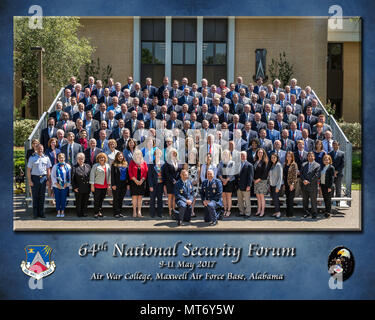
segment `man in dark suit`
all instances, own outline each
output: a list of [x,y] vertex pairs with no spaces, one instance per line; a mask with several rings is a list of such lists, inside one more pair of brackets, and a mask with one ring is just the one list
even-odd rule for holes
[[243,111],[240,116],[240,120],[239,121],[244,124],[247,122],[252,122],[254,119],[254,114],[251,113],[251,108],[249,104],[245,104],[243,108]]
[[311,132],[311,128],[309,124],[305,122],[305,115],[302,113],[298,115],[297,125],[297,129],[301,131],[301,132],[305,129],[307,129],[310,136]]
[[300,178],[302,166],[302,164],[308,161],[307,156],[308,156],[308,152],[304,150],[304,144],[302,140],[299,140],[297,144],[297,150],[295,151],[294,152],[295,161],[298,167],[297,179],[297,183],[295,187],[296,187],[295,196],[301,196],[301,189]]
[[189,107],[192,104],[193,98],[189,93],[190,92],[188,88],[186,86],[183,92],[183,95],[179,98],[178,99],[178,104],[182,106],[184,104],[188,104]]
[[130,138],[130,130],[128,128],[124,128],[122,131],[122,137],[118,138],[116,142],[117,142],[117,146],[116,149],[122,152],[124,151],[124,150],[127,146],[127,144]]
[[[320,177],[321,173],[321,166],[315,161],[315,157],[313,152],[308,152],[308,161],[303,164],[301,170],[301,184],[303,200],[303,207],[305,212],[304,219],[311,215],[313,219],[317,219],[317,205],[318,185],[318,181]],[[311,213],[308,211],[309,199],[311,200]]]
[[180,112],[182,108],[182,106],[178,104],[178,98],[175,97],[171,99],[171,104],[168,105],[167,112],[169,114],[173,111]]
[[314,147],[314,141],[310,138],[309,137],[309,131],[306,129],[305,128],[302,132],[302,139],[304,143],[304,150],[308,152],[313,151]]
[[262,122],[261,119],[261,115],[258,111],[254,116],[254,120],[252,122],[252,126],[253,130],[257,131],[259,134],[260,129],[267,129],[267,127],[266,123]]
[[267,139],[271,140],[273,144],[276,140],[280,140],[281,136],[280,132],[274,128],[274,120],[273,122],[272,120],[268,122],[267,135],[266,134]]
[[57,129],[55,126],[55,119],[52,117],[50,117],[47,122],[47,128],[41,130],[40,141],[44,148],[44,150],[47,150],[48,148],[48,141],[52,138],[57,136]]
[[101,80],[97,80],[96,83],[95,87],[91,92],[91,97],[95,95],[98,98],[96,99],[100,99],[103,95],[104,93],[104,89],[102,83],[102,81]]
[[208,93],[207,89],[203,89],[202,92],[201,98],[200,96],[199,99],[199,104],[201,107],[204,103],[205,104],[209,107],[211,106],[212,102],[212,97],[211,99],[208,95]]
[[84,151],[85,157],[85,163],[89,164],[92,167],[96,162],[96,156],[103,151],[99,148],[97,148],[97,141],[93,138],[89,140],[89,147]]
[[254,115],[257,112],[261,113],[263,112],[262,107],[263,106],[257,103],[258,98],[257,94],[252,94],[251,97],[250,108],[251,106],[251,111]]
[[187,170],[182,170],[180,174],[180,179],[176,183],[174,189],[176,200],[176,205],[178,209],[176,215],[177,225],[181,225],[181,220],[186,222],[190,222],[191,218],[192,210],[192,206],[194,199],[194,192],[193,187],[191,181],[187,178],[189,178]]
[[100,129],[94,132],[94,136],[93,136],[97,141],[100,137],[100,132],[101,130],[105,131],[107,139],[110,135],[111,135],[112,131],[108,129],[108,126],[106,121],[104,120],[100,122]]
[[197,114],[194,112],[193,111],[190,115],[190,129],[200,129],[201,127],[201,123],[197,121]]
[[189,108],[187,104],[183,104],[185,105],[182,105],[182,109],[180,113],[178,114],[177,119],[183,122],[187,120],[190,120],[190,114],[188,112],[188,108]]
[[159,128],[160,124],[158,123],[161,121],[156,118],[156,112],[155,110],[151,110],[149,119],[145,122],[145,128],[148,129],[152,128],[157,129]]
[[251,122],[245,122],[245,124],[244,128],[242,132],[242,140],[243,138],[246,142],[247,140],[247,150],[250,146],[250,142],[255,139],[258,138],[258,133],[255,131],[251,129]]
[[74,130],[75,129],[75,125],[73,121],[69,120],[69,116],[68,113],[64,112],[63,111],[61,120],[57,123],[56,127],[59,129],[60,129],[64,130],[65,134]]
[[274,125],[276,130],[278,130],[281,134],[282,130],[289,128],[288,127],[288,123],[284,122],[283,119],[283,113],[281,112],[279,112],[276,117],[276,121],[274,121]]
[[167,122],[167,129],[173,129],[175,128],[182,129],[183,125],[182,126],[182,121],[178,120],[177,117],[177,113],[174,111],[172,111],[170,115],[170,119]]
[[267,134],[265,129],[260,129],[259,132],[260,149],[261,148],[263,148],[269,155],[269,152],[273,150],[273,145],[272,141],[266,138],[266,134]]
[[104,91],[103,95],[99,98],[98,99],[98,103],[100,104],[105,103],[107,107],[108,106],[112,104],[112,97],[110,95],[110,90],[109,88],[105,88]]
[[158,89],[156,95],[157,95],[159,100],[163,98],[164,89],[165,90],[169,91],[168,92],[168,94],[171,89],[171,87],[169,85],[169,79],[168,77],[164,77],[163,79],[163,83]]
[[132,92],[134,89],[133,78],[132,76],[128,76],[127,80],[127,84],[122,87],[121,90],[122,91],[126,90],[124,89],[129,89],[129,92]]
[[104,120],[107,120],[108,116],[107,115],[107,107],[105,103],[101,103],[98,111],[94,114],[93,118],[98,121],[100,122]]
[[198,114],[197,119],[198,121],[202,123],[203,119],[204,120],[210,121],[212,116],[213,115],[208,112],[208,108],[207,105],[202,105],[201,110],[202,111]]
[[152,98],[157,94],[157,89],[156,87],[152,85],[152,78],[148,77],[147,79],[146,77],[146,85],[140,90],[145,91],[143,90],[147,89],[149,94],[149,98],[153,99]]
[[86,130],[88,134],[88,138],[90,139],[94,137],[94,133],[101,128],[100,127],[99,121],[93,119],[93,115],[91,110],[87,110],[89,111],[86,111],[86,117],[84,121],[83,122],[83,126]]
[[62,118],[63,109],[63,105],[61,101],[58,101],[56,104],[55,111],[51,112],[49,116],[55,119],[55,123],[57,124]]
[[141,121],[137,119],[137,113],[134,109],[131,113],[131,118],[125,123],[125,127],[128,128],[131,134],[131,136],[132,138],[134,133],[137,129],[138,125],[138,121]]
[[339,142],[335,139],[332,144],[333,148],[333,150],[328,154],[331,156],[332,160],[332,165],[334,166],[335,170],[335,176],[334,180],[335,186],[335,196],[337,197],[341,197],[341,183],[343,175],[343,172],[345,164],[345,154],[343,151],[339,150]]
[[314,115],[312,114],[312,110],[311,106],[309,106],[305,109],[306,111],[306,117],[305,122],[310,125],[310,129],[311,128],[318,122],[318,118]]
[[78,110],[77,112],[73,114],[72,121],[75,123],[78,118],[79,118],[83,121],[84,121],[86,116],[85,111],[85,105],[83,103],[79,103],[78,106]]
[[235,130],[240,129],[241,131],[244,127],[244,125],[243,124],[239,122],[239,116],[238,114],[234,114],[233,117],[233,121],[232,123],[228,125],[228,130],[232,132]]
[[295,142],[290,139],[289,138],[289,131],[286,129],[284,129],[283,131],[282,129],[281,136],[282,150],[287,151],[292,151],[292,153],[295,149]]
[[267,123],[270,121],[276,121],[276,114],[271,111],[271,105],[267,103],[264,108],[264,111],[262,115],[261,120],[262,122]]
[[137,97],[138,99],[142,99],[143,95],[143,93],[141,89],[141,86],[139,82],[136,82],[134,86],[134,91],[131,92],[130,97],[134,98]]
[[233,101],[229,104],[230,108],[230,112],[234,114],[234,113],[241,114],[243,112],[244,106],[243,104],[239,103],[239,96],[238,94],[234,94],[232,100]]
[[119,119],[121,120],[116,120],[117,122],[117,126],[114,126],[111,131],[112,131],[109,137],[109,139],[113,139],[117,140],[121,138],[123,129],[124,129],[125,125],[125,123],[123,119]]
[[297,120],[297,116],[293,114],[292,113],[292,107],[290,105],[286,105],[288,106],[286,107],[283,121],[289,124],[290,126],[290,123],[294,121],[295,123]]
[[230,108],[228,104],[224,104],[226,105],[223,105],[223,111],[219,116],[219,122],[221,123],[226,122],[228,124],[232,123],[233,119],[233,115],[229,112]]
[[238,205],[240,213],[238,215],[248,218],[251,216],[251,210],[250,191],[253,180],[254,170],[252,164],[247,161],[247,151],[242,151],[240,155],[241,162],[239,168],[239,172],[236,176],[237,188],[238,186],[237,193]]
[[74,142],[75,136],[73,132],[68,132],[67,137],[68,143],[64,145],[61,149],[61,152],[65,154],[65,158],[67,163],[68,163],[72,166],[77,164],[77,162],[76,157],[78,153],[83,152],[83,147],[79,144]]

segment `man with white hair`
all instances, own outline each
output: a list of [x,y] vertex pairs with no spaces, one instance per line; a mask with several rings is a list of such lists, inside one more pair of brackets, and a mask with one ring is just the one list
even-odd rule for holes
[[82,90],[82,85],[79,83],[77,83],[74,87],[74,93],[73,91],[72,97],[75,97],[77,99],[77,103],[79,103],[82,98],[83,98],[84,94],[81,90]]
[[283,89],[279,86],[281,86],[281,81],[279,79],[275,79],[273,82],[273,89],[274,93],[278,96],[281,91],[282,93]]
[[214,143],[215,139],[213,134],[209,133],[207,137],[207,141],[202,137],[203,138],[200,143],[199,154],[199,160],[201,164],[205,163],[206,156],[207,154],[211,154],[212,158],[212,164],[214,165],[218,165],[220,161],[221,148],[218,144]]
[[298,86],[297,85],[297,79],[293,78],[290,81],[290,93],[296,95],[296,97],[299,97],[301,90],[302,89]]
[[116,82],[115,85],[115,90],[109,95],[113,97],[116,96],[117,96],[120,101],[121,97],[122,99],[123,93],[121,90],[121,84],[120,82]]

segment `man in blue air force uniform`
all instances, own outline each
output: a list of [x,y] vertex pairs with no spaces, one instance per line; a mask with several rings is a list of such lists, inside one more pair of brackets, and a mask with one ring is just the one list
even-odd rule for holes
[[213,226],[217,224],[217,221],[219,217],[219,213],[220,212],[216,211],[222,207],[222,193],[223,189],[221,181],[218,179],[214,178],[213,170],[207,170],[207,178],[203,181],[200,192],[202,201],[205,209],[205,221],[210,223],[209,225]]
[[182,170],[180,175],[181,179],[179,179],[175,185],[175,190],[176,203],[178,210],[176,214],[177,225],[181,225],[181,220],[186,222],[190,222],[191,218],[192,210],[192,204],[194,199],[194,195],[192,183],[188,178],[188,173],[186,170]]

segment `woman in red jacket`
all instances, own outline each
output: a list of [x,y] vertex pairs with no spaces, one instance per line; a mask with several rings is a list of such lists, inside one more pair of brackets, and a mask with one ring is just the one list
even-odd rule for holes
[[133,213],[133,217],[142,217],[141,213],[142,203],[142,198],[145,193],[146,187],[146,183],[148,171],[148,167],[146,161],[144,161],[143,156],[141,150],[136,150],[133,154],[133,158],[129,165],[129,169],[128,174],[129,172],[130,188],[132,197]]

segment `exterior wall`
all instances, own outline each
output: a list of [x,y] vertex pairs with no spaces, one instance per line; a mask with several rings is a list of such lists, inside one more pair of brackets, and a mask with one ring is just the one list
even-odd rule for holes
[[292,18],[278,19],[248,18],[236,18],[235,65],[235,77],[239,75],[243,76],[245,83],[253,82],[253,76],[255,73],[255,49],[265,48],[267,50],[266,65],[266,74],[268,75],[268,66],[271,62],[271,58],[278,58],[279,54],[285,51],[288,61],[294,65],[294,76],[298,81],[298,85],[304,88],[306,85],[310,85],[318,95],[322,102],[326,101],[326,80],[327,68],[326,64],[327,46],[327,19],[310,19],[304,18],[298,19]]
[[[113,77],[115,81],[118,81],[124,84],[128,76],[133,74],[133,18],[123,17],[125,18],[79,18],[82,26],[79,30],[79,36],[84,36],[90,38],[90,42],[96,49],[92,57],[95,62],[99,56],[101,69],[111,63],[112,67]],[[85,72],[81,70],[83,77]]]
[[344,42],[343,47],[343,118],[345,121],[352,122],[361,122],[361,109],[362,108],[361,101],[361,42]]

